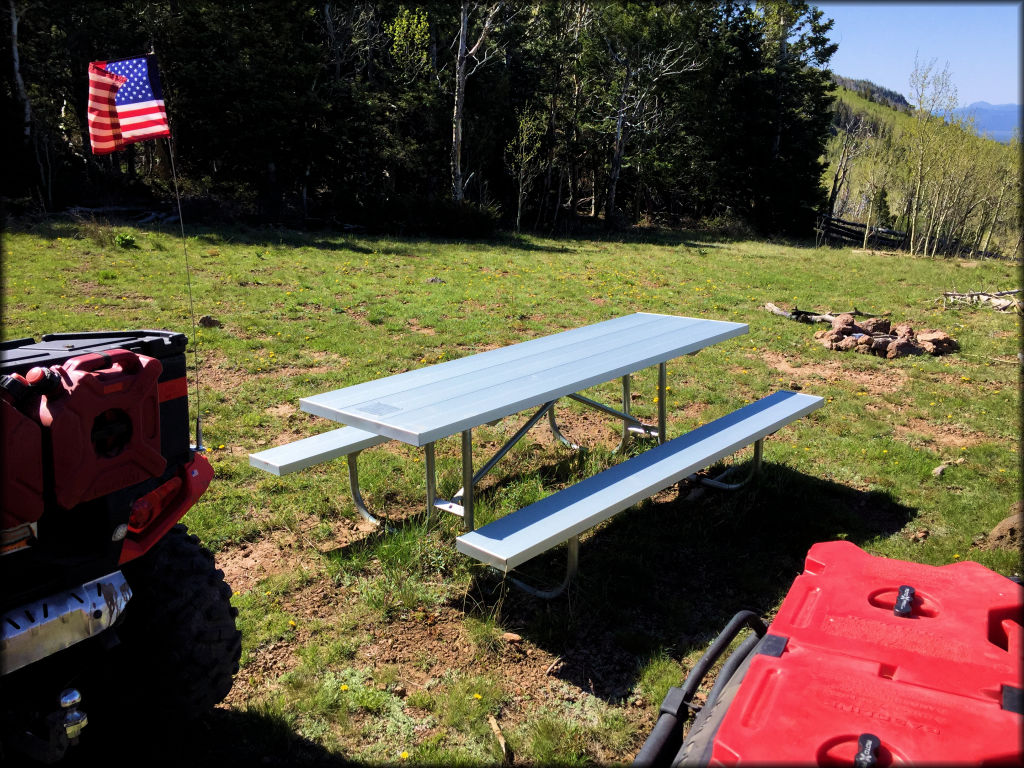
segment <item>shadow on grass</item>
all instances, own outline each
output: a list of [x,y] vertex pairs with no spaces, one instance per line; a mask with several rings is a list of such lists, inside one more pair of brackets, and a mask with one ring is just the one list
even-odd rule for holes
[[83,733],[79,745],[71,748],[59,765],[64,766],[136,765],[149,767],[214,766],[337,766],[354,764],[297,734],[281,715],[263,712],[216,709],[195,720],[177,727],[151,719],[145,713],[129,714],[111,726],[94,717]]
[[[678,661],[711,641],[735,613],[746,608],[764,615],[778,605],[803,567],[804,556],[814,543],[844,538],[858,545],[900,530],[917,512],[883,493],[858,491],[836,483],[805,476],[781,465],[765,464],[759,482],[732,493],[707,489],[693,502],[677,498],[647,504],[616,516],[581,542],[578,576],[565,594],[547,602],[508,587],[490,572],[483,571],[470,588],[483,605],[499,610],[501,622],[562,659],[553,674],[612,703],[632,691],[647,660],[663,654]],[[557,585],[565,572],[564,546],[532,560],[519,569],[527,583],[543,586]]]
[[[305,229],[272,225],[260,226],[237,223],[216,224],[196,223],[186,214],[186,235],[205,246],[240,245],[263,247],[281,245],[373,255],[373,249],[348,240],[354,238],[391,242],[394,246],[423,244],[441,245],[448,243],[486,248],[509,248],[526,252],[568,252],[579,243],[643,244],[706,250],[720,248],[731,243],[746,241],[755,236],[735,237],[723,232],[681,228],[636,226],[610,230],[599,224],[583,225],[566,231],[523,233],[499,229],[492,237],[458,237],[374,234],[321,227]],[[94,228],[130,227],[141,232],[160,233],[177,238],[181,233],[177,220],[169,223],[141,222],[138,215],[109,213],[84,220],[61,215],[34,221],[16,221],[11,228],[15,231],[30,231],[39,236],[50,239],[84,237]],[[816,248],[813,239],[795,240],[777,240],[780,245],[793,248]],[[557,244],[537,243],[533,238],[552,240]],[[378,253],[394,255],[394,247],[386,248]]]

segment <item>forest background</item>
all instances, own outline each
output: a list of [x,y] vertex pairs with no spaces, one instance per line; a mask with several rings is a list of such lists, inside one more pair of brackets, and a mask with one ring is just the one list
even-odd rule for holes
[[121,3],[8,0],[12,34],[5,36],[2,131],[9,152],[0,192],[12,213],[167,200],[173,195],[167,142],[141,142],[113,155],[95,157],[89,150],[86,117],[88,63],[156,52],[171,123],[174,159],[189,222],[246,219],[269,224],[343,227],[402,234],[483,237],[500,227],[564,234],[596,221],[610,228],[650,223],[809,238],[822,212],[911,232],[911,250],[926,250],[942,237],[960,239],[971,249],[1019,254],[1019,147],[978,138],[958,114],[950,73],[923,61],[910,79],[910,102],[888,99],[869,83],[838,89],[827,64],[837,48],[827,37],[832,23],[815,6],[796,0],[751,3],[491,2],[359,3],[252,2],[221,4],[189,0],[137,0]]

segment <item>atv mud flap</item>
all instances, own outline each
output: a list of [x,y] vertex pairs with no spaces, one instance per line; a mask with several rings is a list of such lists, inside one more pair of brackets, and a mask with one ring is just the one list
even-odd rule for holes
[[8,674],[106,630],[119,618],[132,595],[131,589],[120,570],[74,588],[8,611],[0,619],[0,674]]

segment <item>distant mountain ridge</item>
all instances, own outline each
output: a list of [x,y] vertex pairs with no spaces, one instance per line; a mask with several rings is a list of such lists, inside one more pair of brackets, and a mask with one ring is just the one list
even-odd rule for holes
[[869,101],[884,104],[898,111],[907,113],[911,112],[911,106],[904,96],[897,92],[879,85],[868,80],[847,78],[842,76],[833,74],[832,79],[837,85],[855,93]]
[[993,105],[984,101],[978,101],[956,111],[957,115],[964,118],[975,116],[975,128],[979,135],[986,136],[1002,143],[1009,143],[1015,129],[1020,130],[1021,122],[1021,106],[1016,104],[1007,104]]
[[[1021,106],[1016,104],[1005,104],[993,105],[984,101],[979,101],[954,111],[959,118],[975,117],[975,130],[978,134],[1003,143],[1009,143],[1015,129],[1021,129]],[[833,74],[832,79],[835,84],[855,93],[868,101],[883,104],[895,110],[908,114],[913,113],[913,107],[902,94],[879,85],[869,80],[849,78]]]

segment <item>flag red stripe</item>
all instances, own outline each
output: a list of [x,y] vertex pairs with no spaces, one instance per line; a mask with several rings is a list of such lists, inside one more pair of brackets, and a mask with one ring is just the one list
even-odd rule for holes
[[117,89],[128,79],[107,71],[93,61],[89,68],[89,97],[87,111],[91,146],[94,154],[104,154],[116,151],[124,145],[114,99]]

